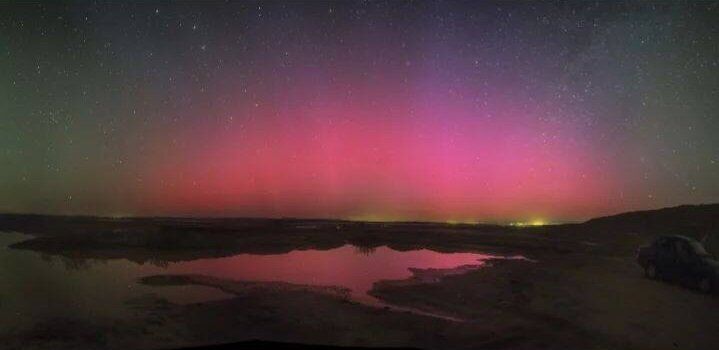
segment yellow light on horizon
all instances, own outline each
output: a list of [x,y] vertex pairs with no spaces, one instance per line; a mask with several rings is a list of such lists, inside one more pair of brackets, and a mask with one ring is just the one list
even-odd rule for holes
[[541,226],[546,225],[546,222],[544,220],[540,219],[535,219],[529,224],[532,226]]
[[445,223],[451,225],[474,224],[478,224],[479,222],[475,220],[446,220]]
[[524,227],[533,226],[543,226],[548,224],[547,222],[542,219],[534,219],[534,220],[526,222],[514,222],[510,223],[510,226]]

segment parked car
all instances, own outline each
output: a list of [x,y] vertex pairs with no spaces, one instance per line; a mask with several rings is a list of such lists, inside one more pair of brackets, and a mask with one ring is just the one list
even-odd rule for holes
[[640,247],[637,252],[637,261],[644,269],[646,276],[652,279],[659,279],[678,282],[684,285],[697,288],[706,293],[716,292],[719,288],[719,261],[709,254],[700,242],[691,238],[679,235],[658,236],[651,245]]

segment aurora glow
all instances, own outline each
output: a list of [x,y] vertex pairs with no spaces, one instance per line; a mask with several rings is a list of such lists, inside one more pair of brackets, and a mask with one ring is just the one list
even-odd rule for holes
[[719,201],[719,9],[716,4],[552,4],[424,1],[412,2],[294,2],[162,3],[124,4],[90,3],[0,6],[0,211],[68,214],[311,217],[400,220],[559,222],[630,210]]

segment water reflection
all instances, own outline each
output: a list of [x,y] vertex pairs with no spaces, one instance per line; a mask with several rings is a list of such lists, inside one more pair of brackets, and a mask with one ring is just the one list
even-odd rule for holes
[[377,247],[367,246],[355,246],[355,251],[357,254],[366,255],[372,255],[375,251]]
[[352,299],[366,304],[381,305],[379,301],[367,294],[374,283],[381,280],[401,280],[412,276],[411,269],[450,269],[460,266],[479,266],[491,256],[471,253],[442,253],[426,250],[397,251],[384,246],[376,247],[347,245],[327,250],[297,250],[282,254],[267,255],[243,254],[222,258],[201,259],[183,262],[170,262],[152,259],[150,264],[140,264],[123,259],[93,260],[63,256],[52,256],[25,250],[7,249],[8,245],[29,237],[16,233],[0,233],[0,328],[5,329],[43,320],[66,317],[91,319],[102,318],[122,318],[132,311],[127,302],[153,293],[177,303],[188,303],[230,297],[226,294],[213,288],[196,286],[154,287],[136,283],[140,277],[161,274],[199,274],[227,279],[251,281],[281,281],[296,284],[320,286],[338,286],[348,288]]
[[470,253],[441,253],[428,250],[397,251],[384,246],[369,249],[346,245],[339,248],[327,250],[297,250],[286,254],[270,255],[241,254],[225,258],[205,259],[171,264],[168,268],[168,273],[184,273],[199,274],[226,279],[254,281],[276,281],[319,286],[338,286],[350,288],[352,299],[369,304],[378,304],[377,300],[367,294],[375,282],[382,280],[401,280],[412,276],[411,269],[449,269],[465,265],[478,266],[493,256]]
[[89,320],[125,318],[131,316],[132,312],[125,304],[128,299],[154,294],[181,303],[188,303],[229,297],[225,293],[210,287],[182,286],[159,289],[138,284],[137,279],[147,275],[165,273],[166,269],[150,265],[142,265],[123,260],[100,260],[72,259],[40,254],[25,250],[9,249],[8,245],[29,238],[25,235],[0,232],[0,335],[14,332],[45,320],[62,319],[82,319]]

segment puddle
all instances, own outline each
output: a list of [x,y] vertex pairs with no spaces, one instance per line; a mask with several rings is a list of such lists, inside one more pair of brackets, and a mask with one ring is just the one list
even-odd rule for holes
[[368,294],[374,283],[383,280],[402,280],[414,276],[423,282],[436,282],[444,269],[448,273],[459,273],[482,266],[488,260],[497,256],[472,253],[444,253],[426,250],[397,251],[387,247],[363,248],[348,245],[328,250],[300,250],[274,255],[241,254],[229,257],[196,260],[162,265],[140,264],[121,259],[113,260],[93,260],[82,263],[57,257],[50,257],[29,251],[9,249],[8,245],[30,237],[17,233],[0,233],[0,325],[18,327],[24,323],[60,317],[124,317],[133,311],[126,302],[153,293],[176,303],[191,303],[226,298],[231,296],[212,287],[191,286],[153,287],[137,283],[140,277],[159,274],[199,274],[225,279],[251,281],[276,281],[315,286],[338,286],[348,288],[352,300],[369,305],[422,313],[385,304]]

